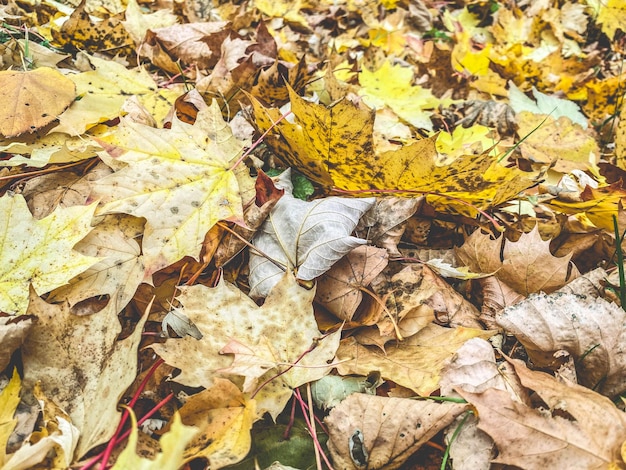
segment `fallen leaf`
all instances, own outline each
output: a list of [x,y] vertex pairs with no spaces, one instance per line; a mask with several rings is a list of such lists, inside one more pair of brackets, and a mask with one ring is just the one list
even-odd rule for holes
[[48,304],[31,291],[28,313],[38,318],[25,342],[22,351],[25,385],[31,387],[37,382],[41,383],[42,392],[49,396],[53,396],[55,401],[71,418],[72,423],[81,433],[75,456],[77,460],[92,448],[109,440],[116,430],[121,414],[117,409],[118,402],[126,389],[135,378],[137,367],[137,350],[147,315],[140,321],[131,335],[123,340],[116,340],[122,329],[117,316],[117,311],[109,306],[98,312],[88,316],[71,315],[68,304],[53,305]]
[[140,101],[150,112],[157,122],[161,123],[175,100],[181,93],[182,88],[175,86],[164,89],[159,89],[154,80],[144,68],[128,69],[121,64],[80,53],[95,69],[69,76],[76,86],[76,93],[81,99],[73,102],[69,109],[59,116],[59,125],[54,128],[55,132],[64,133],[74,136],[80,135],[97,124],[119,117],[124,103],[129,96],[136,95]]
[[82,0],[69,17],[63,24],[60,29],[51,28],[52,36],[58,44],[75,50],[98,51],[106,51],[112,55],[130,55],[133,51],[133,42],[128,33],[122,24],[123,13],[116,14],[97,22],[93,21],[86,9],[88,0]]
[[459,390],[460,394],[477,409],[480,428],[491,436],[498,447],[499,455],[493,462],[527,469],[564,468],[622,468],[625,464],[620,454],[620,448],[626,440],[626,415],[607,398],[582,386],[561,383],[547,374],[528,370],[521,361],[511,360],[516,372],[524,386],[536,392],[548,407],[537,409],[513,400],[507,392],[491,388],[479,394]]
[[363,291],[367,289],[372,280],[386,267],[388,260],[387,252],[385,249],[367,246],[361,246],[352,250],[338,262],[317,282],[316,300],[337,317],[342,320],[350,321],[353,316],[363,297]]
[[73,82],[55,69],[47,67],[42,67],[34,70],[24,72],[9,70],[0,71],[0,93],[10,106],[3,107],[0,113],[0,133],[5,137],[15,137],[27,132],[31,133],[38,129],[43,127],[58,119],[59,115],[71,104],[77,94]]
[[138,438],[138,432],[135,414],[131,410],[131,433],[128,439],[127,445],[118,457],[112,470],[124,470],[128,469],[145,470],[177,470],[186,462],[183,458],[183,453],[186,447],[199,431],[197,428],[184,425],[178,412],[172,417],[172,423],[169,431],[162,435],[159,442],[161,447],[161,452],[156,455],[154,459],[148,459],[139,456],[136,451]]
[[21,387],[21,381],[16,369],[13,369],[12,377],[0,394],[0,465],[4,466],[8,459],[6,452],[7,443],[17,423],[13,416],[20,401],[19,395]]
[[[367,242],[364,240],[350,236],[363,213],[373,205],[375,199],[353,199],[334,197],[325,198],[307,202],[294,198],[291,194],[291,187],[287,187],[282,197],[276,204],[251,242],[261,254],[251,251],[250,258],[250,297],[265,297],[282,276],[285,270],[297,269],[297,279],[312,280],[326,272],[336,262],[353,249]],[[263,255],[271,257],[271,261]]]
[[531,295],[525,300],[506,308],[496,316],[497,323],[523,344],[534,364],[540,367],[555,367],[558,363],[556,355],[558,351],[566,350],[574,358],[580,383],[609,397],[614,397],[626,390],[626,351],[622,348],[626,338],[626,330],[622,327],[626,322],[626,312],[616,305],[601,298],[586,298],[575,294],[555,293],[550,295],[541,294]]
[[415,127],[428,130],[433,130],[429,111],[440,105],[445,106],[451,104],[451,100],[443,101],[435,97],[430,90],[412,84],[414,72],[413,68],[397,65],[393,65],[387,59],[377,71],[371,71],[364,67],[359,75],[359,81],[361,88],[359,93],[370,108],[377,109],[383,106],[389,106],[399,117]]
[[178,21],[178,17],[166,9],[158,10],[152,13],[146,14],[143,13],[136,0],[129,0],[125,12],[125,21],[121,21],[124,27],[137,46],[141,44],[148,30],[153,30],[174,25]]
[[406,221],[413,215],[424,202],[424,198],[408,198],[386,197],[384,198],[377,198],[374,206],[364,214],[357,227],[357,233],[369,240],[376,246],[384,248],[388,251],[390,257],[402,257],[397,246],[401,239],[407,225]]
[[146,266],[145,280],[155,272],[188,255],[198,260],[206,232],[219,220],[242,218],[243,212],[238,182],[231,168],[232,163],[241,153],[244,143],[233,137],[230,129],[223,119],[215,101],[212,106],[199,111],[197,120],[193,126],[174,120],[171,129],[156,129],[126,120],[122,121],[116,133],[102,142],[113,159],[129,164],[111,175],[94,182],[93,195],[101,200],[100,214],[120,212],[147,219],[143,242],[144,261]]
[[248,454],[252,443],[250,432],[256,416],[255,409],[255,401],[248,398],[240,391],[238,387],[228,380],[220,378],[215,378],[214,385],[207,389],[190,397],[181,408],[179,412],[183,423],[199,428],[199,433],[188,444],[183,454],[185,462],[198,458],[207,458],[211,469],[218,469],[239,462]]
[[[542,239],[537,225],[528,233],[523,233],[517,242],[503,239],[494,240],[488,235],[476,230],[456,252],[459,261],[474,272],[487,273],[495,273],[496,277],[523,295],[541,291],[549,293],[556,290],[575,278],[579,275],[578,271],[570,262],[571,254],[558,258],[552,255],[549,248],[550,242]],[[504,242],[501,259],[501,246]]]
[[401,468],[405,461],[424,444],[453,421],[456,417],[467,409],[466,404],[450,403],[437,403],[430,401],[419,401],[401,398],[392,398],[354,393],[332,409],[325,421],[328,427],[329,437],[329,447],[334,467],[349,470],[366,469],[394,469]]
[[[340,331],[318,340],[321,336],[313,315],[312,301],[316,292],[299,286],[292,275],[284,275],[260,307],[233,285],[221,280],[217,287],[211,288],[201,285],[179,287],[182,293],[178,298],[182,305],[180,309],[197,327],[203,335],[200,341],[188,336],[178,339],[168,339],[164,344],[154,344],[149,346],[169,364],[180,369],[182,373],[174,379],[178,382],[192,387],[203,386],[209,388],[217,377],[228,375],[245,376],[250,373],[245,391],[253,393],[260,385],[265,384],[255,396],[259,415],[267,411],[274,417],[280,413],[291,396],[293,389],[303,384],[320,378],[329,372],[340,337]],[[219,353],[232,339],[252,353],[249,358],[226,355]],[[239,369],[237,359],[245,362]]]
[[129,302],[144,278],[144,269],[143,258],[140,253],[140,247],[136,240],[143,232],[144,222],[140,219],[123,215],[108,215],[82,240],[75,246],[75,250],[84,255],[102,259],[82,273],[70,280],[68,284],[56,289],[50,293],[48,300],[56,302],[63,300],[73,306],[81,301],[98,296],[108,296],[116,311],[121,311]]
[[537,115],[525,111],[517,114],[518,130],[519,135],[524,136],[524,141],[520,143],[519,149],[523,157],[534,163],[545,165],[549,165],[556,171],[567,173],[572,170],[594,165],[599,161],[600,151],[595,139],[586,133],[580,125],[571,121],[569,117],[563,116],[556,119],[551,116]]
[[2,314],[0,317],[0,370],[5,370],[9,363],[14,352],[19,349],[27,336],[33,324],[33,317],[23,315],[15,317]]
[[91,220],[97,204],[70,207],[64,209],[58,208],[48,216],[40,220],[33,219],[22,195],[8,193],[0,198],[0,225],[6,228],[0,247],[0,310],[12,314],[24,314],[28,306],[28,289],[31,284],[37,293],[41,295],[67,283],[70,279],[84,271],[97,262],[98,258],[83,256],[72,248],[91,231]]
[[440,373],[446,361],[450,359],[459,347],[470,338],[476,337],[489,338],[494,332],[459,327],[452,329],[430,324],[411,337],[394,345],[394,347],[387,347],[386,353],[371,347],[366,347],[358,344],[354,338],[347,338],[342,341],[337,352],[337,370],[342,375],[354,374],[365,375],[375,370],[380,371],[382,378],[396,383],[412,390],[419,395],[427,396],[439,388]]

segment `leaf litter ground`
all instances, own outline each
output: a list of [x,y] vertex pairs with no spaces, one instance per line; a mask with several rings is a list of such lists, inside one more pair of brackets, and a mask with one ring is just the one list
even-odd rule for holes
[[284,0],[225,3],[208,10],[197,2],[138,4],[134,0],[47,5],[39,9],[19,0],[0,7],[0,82],[8,105],[0,109],[0,221],[0,370],[0,467],[5,468],[236,468],[433,469],[486,469],[499,465],[527,468],[625,468],[626,325],[615,253],[626,225],[623,207],[626,176],[626,111],[623,102],[626,11],[620,1],[470,2],[401,1],[292,3]]

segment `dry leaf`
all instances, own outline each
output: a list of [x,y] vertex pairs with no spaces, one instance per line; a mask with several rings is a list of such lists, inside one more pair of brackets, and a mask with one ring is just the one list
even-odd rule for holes
[[84,271],[97,262],[98,258],[85,256],[73,250],[74,245],[88,234],[92,229],[90,224],[96,205],[78,206],[63,209],[58,208],[48,216],[40,220],[36,220],[32,217],[22,196],[8,193],[0,198],[0,225],[7,228],[0,244],[0,310],[12,314],[24,314],[28,305],[28,290],[31,283],[39,296],[67,283],[73,277]]
[[448,425],[460,414],[467,409],[465,404],[439,403],[398,398],[391,398],[354,393],[333,409],[325,420],[329,433],[329,447],[335,468],[350,470],[366,469],[398,469],[416,451],[437,433]]
[[121,415],[117,408],[121,396],[136,376],[137,360],[137,350],[146,316],[140,321],[131,335],[123,340],[116,340],[121,330],[116,311],[110,306],[90,316],[76,316],[71,314],[67,304],[53,305],[46,303],[31,291],[29,313],[37,317],[37,321],[25,343],[22,352],[24,367],[24,381],[29,387],[40,381],[43,393],[53,398],[71,418],[73,424],[81,432],[75,458],[79,458],[92,448],[107,441],[114,433]]
[[621,447],[626,440],[626,415],[607,398],[581,386],[564,384],[542,372],[534,372],[527,369],[521,361],[512,360],[515,370],[524,386],[535,391],[548,407],[536,409],[511,399],[509,393],[494,389],[489,389],[480,394],[459,390],[460,394],[477,409],[480,428],[493,438],[499,448],[499,456],[492,462],[511,465],[530,470],[552,468],[623,468],[625,463],[620,454]]
[[185,462],[198,458],[207,458],[211,468],[218,469],[239,462],[247,455],[251,445],[251,437],[250,432],[256,416],[255,411],[255,402],[244,395],[233,383],[226,379],[216,378],[213,386],[189,398],[179,411],[182,422],[188,425],[195,426],[201,432],[189,442],[183,454]]
[[[542,240],[536,225],[531,232],[522,234],[517,243],[502,239],[492,240],[489,235],[484,234],[479,230],[475,231],[456,252],[458,258],[460,262],[475,272],[490,273],[495,272],[496,277],[523,295],[541,291],[549,293],[558,289],[579,275],[578,270],[574,266],[570,266],[571,255],[557,258],[552,255],[549,248],[550,242]],[[500,259],[501,243],[505,243]]]
[[[259,250],[261,254],[252,251],[250,255],[250,297],[265,297],[282,276],[285,270],[297,269],[297,279],[312,280],[326,272],[332,265],[357,246],[365,244],[365,240],[350,236],[362,215],[374,202],[374,198],[362,199],[355,199],[332,197],[306,202],[293,197],[288,186],[283,196],[276,204],[265,222],[252,240],[252,244]],[[286,181],[288,174],[283,173],[281,181]],[[274,263],[278,262],[281,268]],[[263,255],[270,257],[272,261]]]
[[[154,344],[150,347],[169,364],[181,369],[181,374],[174,379],[186,385],[210,387],[216,378],[227,374],[245,378],[246,392],[254,392],[259,385],[268,382],[255,397],[260,415],[268,410],[274,417],[280,413],[291,396],[292,389],[326,375],[331,367],[328,363],[333,360],[340,336],[340,331],[319,340],[313,340],[321,336],[313,315],[312,302],[315,292],[299,286],[292,275],[285,275],[270,293],[262,307],[258,307],[253,301],[234,286],[222,280],[215,289],[200,285],[180,288],[182,293],[178,298],[182,305],[180,309],[197,327],[203,335],[199,341],[189,336],[179,339],[168,339],[164,344]],[[238,348],[236,357],[220,353],[230,342],[230,348]],[[297,360],[299,366],[291,367]]]
[[76,88],[72,82],[57,70],[47,67],[43,67],[30,71],[24,72],[8,70],[0,71],[0,94],[5,102],[12,105],[2,107],[0,114],[0,134],[6,137],[14,137],[27,132],[31,133],[55,121],[58,117],[72,102],[76,95]]
[[409,388],[419,395],[427,396],[439,388],[440,373],[446,361],[450,359],[459,347],[470,338],[476,337],[489,338],[493,333],[460,327],[452,329],[430,324],[411,337],[392,346],[387,345],[387,353],[383,352],[373,347],[366,347],[358,344],[354,338],[347,338],[342,341],[337,352],[337,370],[342,375],[354,374],[365,375],[376,370],[380,372],[383,379],[391,380],[402,386]]
[[331,268],[318,282],[316,294],[316,300],[341,320],[351,321],[353,316],[363,297],[363,290],[367,288],[374,278],[386,267],[388,260],[387,250],[368,246],[361,246],[352,250]]
[[16,350],[20,348],[32,327],[34,318],[29,316],[23,315],[15,317],[13,316],[5,316],[5,314],[0,314],[0,370],[5,370],[9,364],[11,357]]
[[171,129],[155,129],[123,119],[116,133],[102,142],[113,159],[129,164],[114,173],[93,183],[93,195],[101,200],[100,214],[121,212],[147,219],[142,248],[146,267],[145,279],[149,279],[153,273],[187,256],[198,259],[205,235],[217,221],[227,219],[241,220],[243,213],[238,180],[230,167],[241,152],[245,143],[235,139],[229,127],[223,120],[218,107],[216,103],[200,111],[193,127],[174,119]]
[[626,341],[626,312],[616,305],[599,298],[587,298],[573,294],[555,293],[551,295],[539,294],[533,295],[513,306],[505,308],[496,318],[498,324],[524,345],[530,357],[537,366],[559,366],[555,354],[564,349],[576,359],[578,376],[581,383],[610,397],[617,395],[626,390],[626,351],[623,346]]

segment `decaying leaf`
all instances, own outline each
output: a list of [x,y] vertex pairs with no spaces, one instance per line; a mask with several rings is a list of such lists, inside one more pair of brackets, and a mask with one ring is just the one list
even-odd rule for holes
[[477,409],[480,428],[491,436],[498,446],[499,455],[493,462],[527,469],[564,468],[623,468],[625,463],[621,455],[621,448],[626,439],[626,414],[618,409],[609,399],[585,387],[562,383],[547,374],[528,370],[522,362],[513,359],[512,363],[523,385],[537,393],[547,407],[543,408],[534,408],[513,400],[507,392],[491,388],[479,394],[459,390],[460,394]]
[[354,338],[347,338],[342,341],[337,352],[337,369],[341,375],[355,374],[366,375],[372,371],[380,371],[382,378],[394,382],[410,389],[420,395],[427,396],[439,388],[440,373],[444,365],[464,342],[473,337],[489,338],[493,332],[460,327],[452,329],[430,324],[411,337],[390,347],[389,345],[385,353],[373,347],[368,347],[358,344]]
[[372,469],[398,469],[418,449],[432,437],[449,424],[460,414],[467,409],[465,404],[446,403],[374,396],[366,394],[354,393],[333,409],[325,421],[328,426],[330,443],[329,449],[333,458],[333,464],[338,468],[349,470]]
[[[181,374],[174,379],[184,385],[211,387],[218,376],[236,376],[245,378],[245,391],[253,393],[258,386],[268,382],[255,397],[259,414],[268,411],[275,417],[280,413],[290,397],[293,389],[307,382],[321,378],[329,372],[340,337],[336,333],[315,341],[321,336],[313,316],[312,301],[316,292],[299,286],[293,276],[289,274],[283,277],[270,293],[262,307],[258,307],[253,301],[234,286],[222,280],[215,289],[200,285],[180,288],[182,293],[178,298],[182,305],[181,310],[197,327],[203,335],[200,341],[188,336],[180,339],[168,339],[164,344],[154,344],[150,347],[169,364],[181,369]],[[219,353],[230,343],[231,348],[238,347],[235,357]],[[297,361],[298,367],[292,366]]]
[[91,448],[108,440],[114,433],[121,415],[117,408],[118,400],[136,376],[137,350],[146,316],[139,323],[131,336],[123,340],[116,340],[122,328],[117,317],[117,310],[110,305],[98,312],[87,316],[72,315],[67,304],[54,305],[48,304],[31,291],[28,313],[38,318],[22,349],[24,369],[24,383],[31,387],[37,382],[41,382],[42,392],[53,398],[71,418],[73,424],[81,433],[75,457],[80,458]]
[[318,283],[316,294],[316,300],[337,317],[343,320],[350,321],[363,297],[363,290],[367,289],[372,280],[387,266],[387,253],[385,249],[367,246],[360,246],[351,251],[332,267]]
[[189,398],[180,410],[180,416],[183,423],[194,426],[199,429],[199,433],[188,444],[183,453],[185,462],[202,457],[207,458],[211,468],[218,469],[238,462],[246,456],[251,447],[251,437],[250,432],[256,416],[255,409],[255,402],[244,395],[235,384],[226,379],[216,378],[213,386]]
[[558,351],[567,351],[576,361],[579,380],[584,385],[610,397],[617,395],[626,390],[626,352],[623,347],[626,341],[626,312],[615,304],[600,298],[587,298],[573,294],[555,293],[550,295],[541,294],[533,295],[515,305],[506,308],[496,318],[498,324],[523,344],[535,365],[542,367],[558,367],[559,363],[557,356]]
[[23,315],[15,317],[11,316],[0,315],[0,370],[4,370],[8,365],[13,353],[21,346],[33,325],[33,317]]

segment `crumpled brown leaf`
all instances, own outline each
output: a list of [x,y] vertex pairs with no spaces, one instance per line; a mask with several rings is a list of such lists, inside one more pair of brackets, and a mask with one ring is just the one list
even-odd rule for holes
[[332,267],[318,282],[316,294],[316,300],[337,317],[347,321],[351,320],[363,297],[363,289],[367,289],[372,280],[387,266],[388,255],[385,249],[368,246],[361,246],[354,249]]
[[626,464],[620,454],[622,446],[626,439],[626,414],[618,409],[609,399],[585,387],[561,383],[546,373],[531,371],[520,360],[511,360],[516,372],[524,386],[535,391],[548,408],[533,408],[512,399],[509,393],[491,388],[481,393],[473,393],[457,390],[478,411],[479,427],[493,438],[499,448],[499,456],[492,462],[533,470],[577,468],[591,469],[624,468]]
[[594,299],[566,293],[555,293],[550,295],[540,294],[531,295],[526,300],[507,308],[495,318],[497,323],[524,345],[532,361],[539,367],[551,366],[555,368],[561,365],[555,356],[559,351],[567,351],[577,361],[577,370],[580,383],[610,397],[614,396],[626,390],[626,327],[626,312],[616,305],[599,298]]
[[329,448],[335,468],[344,470],[383,469],[390,470],[400,468],[405,461],[426,442],[455,419],[460,414],[467,409],[467,405],[458,403],[422,401],[408,399],[383,397],[366,394],[354,393],[333,409],[325,420],[329,433]]

